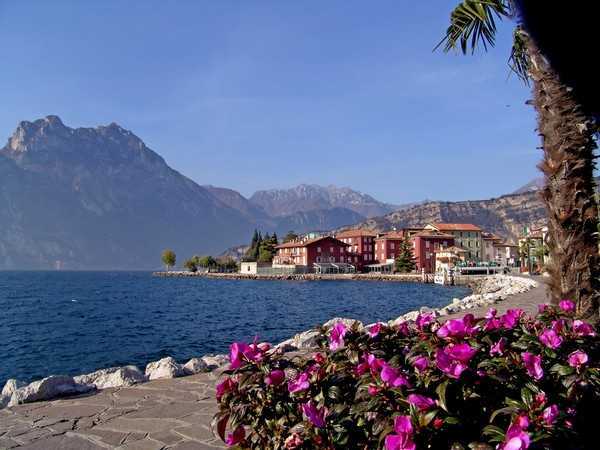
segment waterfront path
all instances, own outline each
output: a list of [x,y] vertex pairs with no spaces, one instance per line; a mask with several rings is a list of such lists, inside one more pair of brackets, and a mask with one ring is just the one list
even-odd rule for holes
[[[154,381],[127,388],[106,389],[91,395],[26,404],[0,410],[0,449],[11,448],[45,450],[90,450],[112,448],[138,450],[159,450],[163,449],[192,450],[209,450],[224,447],[219,439],[215,438],[210,430],[210,422],[216,409],[214,384],[219,375],[213,372],[180,378]],[[546,302],[543,279],[538,278],[539,286],[528,292],[514,296],[493,306],[501,313],[510,308],[521,308],[532,314],[536,312],[538,304]],[[484,315],[488,307],[464,311],[444,318],[450,318],[471,312],[478,316]]]

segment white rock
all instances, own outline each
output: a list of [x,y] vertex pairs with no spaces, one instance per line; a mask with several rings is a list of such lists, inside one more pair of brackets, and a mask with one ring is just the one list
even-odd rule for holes
[[222,354],[218,354],[214,355],[210,354],[202,357],[201,360],[206,364],[208,369],[211,370],[217,369],[229,364],[229,356]]
[[33,382],[26,386],[18,389],[13,393],[7,406],[14,406],[18,404],[51,399],[60,396],[84,393],[94,389],[94,386],[77,384],[72,377],[66,376],[52,376]]
[[27,383],[13,379],[9,379],[5,384],[1,392],[1,396],[5,396],[10,398],[15,391],[22,387],[26,386],[28,384]]
[[186,375],[191,375],[199,373],[208,371],[208,367],[207,363],[200,358],[192,358],[183,366],[183,370]]
[[172,357],[166,357],[154,362],[150,362],[146,367],[145,374],[148,380],[163,379],[173,378],[178,377],[184,375],[183,367],[175,361]]
[[91,373],[74,377],[75,383],[82,384],[92,385],[99,389],[103,389],[116,387],[129,386],[146,381],[146,377],[140,369],[132,365],[121,367],[117,367],[99,370]]
[[337,323],[341,322],[349,328],[357,324],[359,329],[362,329],[364,326],[362,322],[358,320],[354,319],[342,318],[334,318],[322,324],[324,325],[322,326],[326,328],[331,328],[337,324]]

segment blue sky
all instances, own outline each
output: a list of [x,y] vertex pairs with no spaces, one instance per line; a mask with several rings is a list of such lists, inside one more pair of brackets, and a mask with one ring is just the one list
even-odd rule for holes
[[176,169],[199,183],[230,187],[248,196],[258,189],[290,187],[300,183],[334,184],[358,189],[385,201],[400,203],[425,199],[455,200],[487,198],[508,193],[538,175],[535,165],[540,160],[534,110],[524,102],[530,97],[529,89],[508,73],[506,62],[510,49],[512,23],[500,24],[497,47],[488,53],[469,56],[431,52],[445,30],[454,1],[280,1],[165,1],[34,1],[0,0],[0,99],[0,139],[8,138],[20,120],[33,120],[49,114],[58,114],[69,127],[117,123],[134,132]]

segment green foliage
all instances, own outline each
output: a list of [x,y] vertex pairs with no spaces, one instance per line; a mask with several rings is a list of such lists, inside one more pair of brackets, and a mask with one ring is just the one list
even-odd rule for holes
[[167,271],[169,271],[176,263],[176,255],[174,251],[170,249],[165,249],[167,250],[164,250],[161,256],[161,260],[162,262],[165,266]]
[[416,260],[414,256],[412,243],[407,235],[403,240],[400,246],[400,252],[395,261],[395,269],[397,272],[406,273],[414,271],[416,267]]
[[212,256],[208,255],[208,256],[199,257],[197,261],[197,265],[200,267],[207,268],[212,268],[217,266],[217,262]]
[[191,272],[197,272],[198,268],[197,260],[196,257],[192,257],[184,262],[184,268]]
[[297,240],[299,236],[293,231],[288,231],[288,232],[284,238],[283,239],[283,243],[291,242]]
[[[271,350],[267,344],[233,344],[231,356],[232,366],[217,387],[218,412],[213,423],[224,440],[230,430],[237,430],[237,449],[382,449],[387,438],[399,434],[393,423],[399,415],[412,424],[406,448],[393,446],[387,448],[502,450],[516,430],[528,439],[528,446],[516,447],[514,440],[509,448],[573,450],[596,448],[597,406],[600,401],[600,344],[591,325],[575,322],[572,314],[550,306],[535,318],[528,317],[516,309],[499,316],[491,310],[486,319],[474,319],[471,314],[442,326],[433,317],[423,314],[414,322],[405,322],[393,326],[383,325],[377,330],[344,325],[341,342],[338,326],[320,329],[314,349],[293,355]],[[525,363],[525,352],[540,358],[541,376],[537,376]],[[551,348],[542,342],[541,334],[553,330],[561,339],[557,348]],[[574,368],[571,358],[575,352],[585,352],[590,360]],[[448,355],[462,346],[471,352],[458,351],[451,367],[439,355]],[[310,405],[323,414],[321,422],[305,412]]]
[[275,233],[271,236],[267,232],[263,237],[258,230],[255,230],[250,246],[243,259],[246,261],[271,262],[276,252],[275,247],[278,243],[278,239]]

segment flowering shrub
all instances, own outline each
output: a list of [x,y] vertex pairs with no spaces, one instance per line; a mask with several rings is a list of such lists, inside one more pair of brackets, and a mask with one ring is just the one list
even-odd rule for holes
[[401,450],[428,449],[489,449],[508,450],[533,449],[576,449],[599,448],[587,442],[596,432],[593,428],[600,399],[600,350],[594,326],[573,318],[574,312],[572,301],[562,301],[559,307],[543,305],[535,318],[528,317],[520,310],[510,310],[501,316],[492,308],[484,318],[476,319],[471,314],[440,324],[432,315],[422,314],[416,321],[391,327],[380,323],[365,329],[338,323],[329,330],[322,329],[319,348],[311,353],[291,355],[272,350],[268,344],[233,344],[231,348],[231,366],[217,386],[219,410],[213,422],[222,439],[230,446],[241,449],[372,449]]

